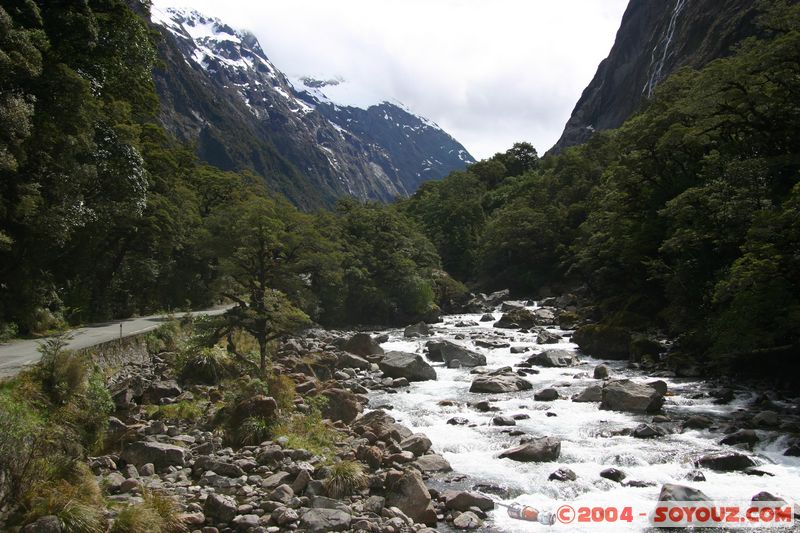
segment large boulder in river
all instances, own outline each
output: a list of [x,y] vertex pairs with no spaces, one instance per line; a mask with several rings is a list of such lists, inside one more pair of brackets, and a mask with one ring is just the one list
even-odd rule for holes
[[433,506],[430,493],[424,483],[420,472],[414,469],[407,469],[400,478],[388,487],[385,503],[386,507],[397,507],[410,518],[416,522],[423,523],[430,526],[435,526],[437,521],[436,512]]
[[626,379],[607,382],[603,387],[600,409],[639,413],[650,413],[659,411],[664,403],[664,396],[655,388],[648,385],[635,383]]
[[603,387],[600,385],[591,385],[585,389],[581,392],[577,394],[572,397],[572,401],[577,402],[601,402],[603,397]]
[[345,351],[337,353],[337,368],[346,368],[369,369],[371,365],[369,361],[358,355]]
[[486,358],[484,355],[468,349],[452,342],[446,341],[432,341],[427,343],[428,351],[428,358],[433,361],[441,361],[450,367],[451,361],[456,360],[460,362],[462,367],[473,367],[486,365]]
[[701,491],[687,486],[669,483],[662,485],[659,497],[659,501],[711,501],[710,498]]
[[419,322],[419,323],[412,325],[407,326],[404,330],[404,337],[407,338],[420,337],[427,336],[431,334],[431,330],[429,326],[424,322]]
[[624,360],[629,359],[630,355],[629,347],[631,342],[631,334],[628,330],[621,328],[596,324],[583,326],[576,330],[571,340],[577,344],[583,353],[598,358]]
[[498,374],[482,375],[477,376],[472,383],[469,392],[494,393],[516,392],[517,391],[529,390],[533,388],[531,383],[516,374],[512,372]]
[[538,354],[533,355],[527,359],[527,362],[532,365],[546,367],[565,367],[575,365],[578,361],[576,355],[572,352],[564,350],[551,349]]
[[532,311],[522,308],[518,308],[504,313],[498,321],[494,323],[494,327],[499,328],[511,329],[526,328],[531,328],[537,325],[537,318]]
[[708,454],[701,457],[697,460],[698,466],[717,471],[726,472],[744,470],[750,467],[756,466],[756,462],[749,456],[738,452],[726,452],[728,451]]
[[489,511],[495,509],[494,501],[489,497],[477,492],[473,492],[452,490],[447,490],[442,493],[446,509],[464,512],[468,511],[471,507],[476,507],[483,511]]
[[126,463],[141,467],[146,464],[151,463],[159,470],[164,469],[170,466],[178,466],[183,467],[186,463],[186,450],[178,446],[158,442],[146,441],[139,441],[127,445],[123,451],[120,457]]
[[507,458],[521,462],[545,462],[556,461],[560,455],[561,447],[561,441],[553,437],[540,437],[524,443],[519,446],[506,450],[499,455],[499,458]]
[[411,353],[395,351],[392,351],[385,354],[385,355],[378,364],[380,369],[386,376],[394,378],[405,378],[409,381],[415,381],[436,380],[436,372],[420,355]]
[[380,355],[384,353],[384,351],[376,341],[369,335],[365,333],[357,333],[350,338],[342,347],[343,350],[363,357],[371,355]]

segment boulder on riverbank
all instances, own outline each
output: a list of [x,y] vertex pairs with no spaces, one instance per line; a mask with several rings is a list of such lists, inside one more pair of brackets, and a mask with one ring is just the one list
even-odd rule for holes
[[477,376],[473,381],[469,390],[471,392],[494,393],[514,392],[533,389],[533,385],[523,378],[510,371],[506,373],[483,375]]
[[607,382],[603,387],[600,409],[637,413],[652,413],[660,410],[664,402],[664,396],[660,391],[649,385],[635,383],[626,379]]
[[415,381],[436,380],[436,372],[420,355],[404,352],[392,351],[385,354],[378,364],[380,369],[386,376],[394,378],[405,378],[409,381]]
[[347,340],[347,342],[342,345],[342,349],[353,354],[364,357],[371,355],[380,355],[384,354],[384,350],[380,346],[371,336],[365,333],[357,333]]
[[506,450],[499,455],[499,458],[507,458],[521,462],[548,462],[557,460],[560,455],[561,447],[561,441],[553,437],[542,437],[531,440],[513,448]]
[[705,455],[696,460],[698,466],[721,472],[740,471],[757,465],[755,461],[751,456],[736,452],[719,452]]

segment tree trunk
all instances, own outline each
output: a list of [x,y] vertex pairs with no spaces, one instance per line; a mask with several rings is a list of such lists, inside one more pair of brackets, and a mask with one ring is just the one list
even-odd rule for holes
[[260,365],[261,373],[264,374],[266,373],[267,356],[267,340],[266,335],[259,335],[258,340],[260,352]]

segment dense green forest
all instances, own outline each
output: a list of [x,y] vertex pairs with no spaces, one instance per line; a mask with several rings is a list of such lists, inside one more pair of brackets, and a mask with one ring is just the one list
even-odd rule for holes
[[798,184],[800,7],[776,0],[764,3],[760,36],[741,42],[735,53],[698,70],[684,69],[665,81],[641,112],[615,131],[597,133],[588,143],[542,159],[526,142],[437,182],[425,183],[412,198],[388,207],[343,200],[334,212],[302,213],[252,175],[223,172],[199,162],[188,147],[176,143],[158,124],[158,102],[152,82],[157,36],[124,0],[61,3],[6,1],[0,13],[0,336],[44,333],[72,324],[170,309],[205,306],[221,300],[271,298],[322,324],[397,323],[424,318],[462,297],[467,289],[447,274],[481,289],[509,287],[521,294],[582,288],[592,305],[583,310],[587,317],[638,330],[662,330],[679,339],[682,351],[727,359],[796,350],[800,337],[800,195]]
[[761,4],[766,8],[759,21],[763,36],[743,41],[732,56],[714,61],[701,70],[683,69],[664,82],[643,109],[617,130],[595,134],[589,143],[540,160],[531,146],[524,143],[435,183],[427,183],[411,198],[400,209],[419,221],[440,252],[446,271],[489,288],[510,287],[522,294],[534,293],[547,286],[556,291],[583,287],[592,306],[584,312],[609,324],[641,330],[658,329],[677,337],[685,353],[715,356],[711,361],[758,360],[764,355],[796,354],[800,340],[800,184],[800,6],[778,1]]
[[22,0],[5,2],[0,9],[0,319],[0,336],[43,333],[74,324],[179,308],[207,306],[226,296],[251,296],[245,277],[258,274],[247,261],[263,259],[269,289],[280,291],[297,308],[322,324],[405,322],[436,311],[436,296],[464,289],[441,271],[436,250],[408,218],[394,210],[344,201],[334,213],[304,214],[265,188],[259,177],[222,172],[197,161],[190,147],[178,145],[157,123],[158,103],[152,79],[157,35],[123,0],[94,0],[87,2],[36,2]]

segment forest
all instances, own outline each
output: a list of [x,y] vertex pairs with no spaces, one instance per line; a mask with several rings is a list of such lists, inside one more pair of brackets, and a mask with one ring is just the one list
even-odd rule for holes
[[85,3],[6,2],[0,12],[0,117],[0,337],[37,335],[88,322],[159,311],[203,307],[222,300],[263,298],[277,292],[288,310],[324,325],[409,323],[453,308],[472,290],[510,288],[519,295],[578,290],[587,297],[583,317],[639,331],[661,331],[676,339],[681,352],[729,361],[795,352],[800,340],[800,195],[798,172],[800,7],[772,1],[759,20],[761,33],[739,44],[734,54],[698,70],[684,69],[663,82],[641,111],[616,130],[598,133],[586,144],[542,158],[525,142],[438,181],[425,183],[413,197],[388,206],[343,199],[334,211],[301,212],[251,174],[224,172],[203,163],[161,128],[152,78],[157,34],[122,0],[99,0]]

